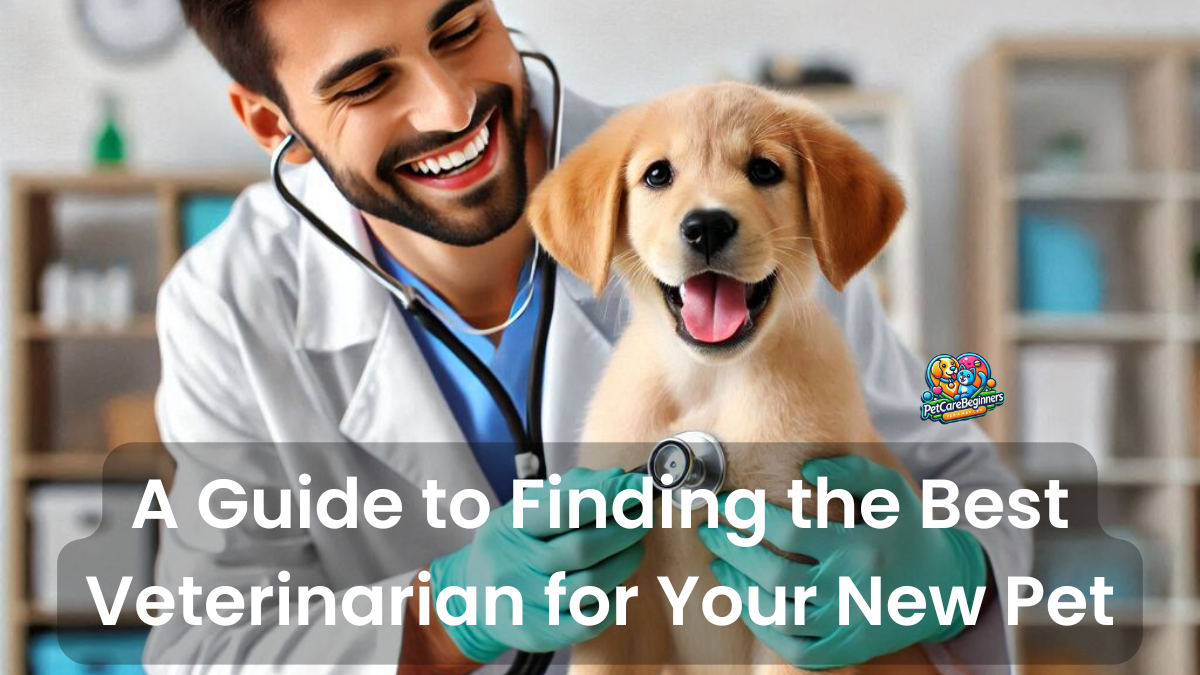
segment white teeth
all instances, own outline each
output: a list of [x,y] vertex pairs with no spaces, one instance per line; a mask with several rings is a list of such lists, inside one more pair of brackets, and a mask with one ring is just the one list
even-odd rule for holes
[[680,298],[683,299],[686,297],[686,284],[679,286],[679,290]]
[[408,168],[415,173],[437,175],[443,172],[459,168],[476,159],[485,152],[490,142],[490,132],[487,126],[484,126],[473,140],[464,146],[462,150],[454,151],[447,154],[428,158],[409,164]]

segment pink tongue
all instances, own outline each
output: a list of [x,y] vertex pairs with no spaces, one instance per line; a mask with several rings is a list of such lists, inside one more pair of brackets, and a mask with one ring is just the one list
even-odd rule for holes
[[682,314],[686,330],[696,340],[707,343],[718,343],[729,339],[745,324],[749,317],[744,284],[732,278],[711,273],[706,273],[687,280],[682,290],[684,304]]

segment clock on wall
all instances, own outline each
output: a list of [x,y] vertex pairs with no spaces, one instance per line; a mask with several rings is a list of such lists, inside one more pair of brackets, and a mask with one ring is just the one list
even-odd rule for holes
[[175,0],[74,0],[74,10],[82,30],[90,45],[107,59],[123,62],[144,62],[163,56],[176,45],[187,28],[179,3]]

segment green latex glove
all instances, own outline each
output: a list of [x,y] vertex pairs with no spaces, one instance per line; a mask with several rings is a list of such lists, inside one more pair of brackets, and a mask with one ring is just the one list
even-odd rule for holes
[[[615,621],[613,590],[630,578],[645,554],[640,540],[650,531],[643,528],[623,529],[612,519],[611,506],[620,490],[641,487],[642,475],[628,475],[619,469],[600,471],[575,469],[563,475],[561,485],[525,491],[525,498],[539,500],[537,510],[525,509],[523,528],[514,528],[512,501],[491,513],[471,544],[430,564],[432,592],[451,586],[477,588],[477,625],[444,626],[462,654],[479,663],[490,662],[511,648],[533,653],[551,652],[595,637]],[[610,610],[607,620],[595,626],[580,625],[570,615],[569,605],[573,592],[582,586],[596,586],[610,594]],[[523,604],[521,626],[513,626],[511,602],[502,596],[497,602],[496,626],[484,625],[483,587],[512,586],[520,592]],[[595,489],[601,492],[610,508],[605,529],[597,528],[595,502],[587,498],[580,503],[580,529],[568,529],[569,489]],[[568,574],[560,584],[567,594],[558,598],[558,625],[550,625],[550,599],[545,592],[551,576],[561,570]],[[550,489],[560,489],[560,528],[550,528]],[[462,616],[466,602],[456,595],[447,605],[453,615]]]
[[[850,529],[831,517],[827,528],[817,528],[814,518],[808,530],[795,526],[790,511],[768,504],[763,538],[778,549],[817,560],[815,564],[793,562],[760,545],[746,548],[733,545],[725,535],[735,530],[726,525],[698,530],[703,543],[718,558],[710,566],[719,584],[735,589],[742,598],[742,620],[759,639],[794,667],[812,670],[858,665],[918,643],[946,641],[966,627],[957,611],[952,626],[940,625],[929,588],[939,586],[945,604],[954,586],[964,586],[969,607],[977,588],[987,584],[987,565],[981,546],[972,534],[959,529],[924,529],[919,497],[898,472],[857,456],[808,461],[801,473],[815,500],[818,476],[827,477],[827,490],[844,489],[859,499],[873,489],[889,489],[897,498],[899,511],[878,516],[894,515],[899,518],[888,528],[877,529],[860,522]],[[882,610],[880,625],[871,625],[852,598],[848,626],[839,625],[839,577],[851,578],[863,599],[870,600],[870,577],[880,577]],[[911,585],[927,597],[923,620],[909,627],[893,622],[885,606],[892,590]],[[787,603],[786,625],[757,626],[749,617],[749,588],[759,586],[760,615],[770,617],[777,601]],[[793,596],[795,586],[816,587],[817,595],[806,602],[805,625],[791,625],[795,607]],[[754,507],[747,499],[737,503],[737,516],[750,517]],[[721,512],[728,513],[727,495],[720,496]],[[775,597],[774,588],[785,587],[787,597]]]

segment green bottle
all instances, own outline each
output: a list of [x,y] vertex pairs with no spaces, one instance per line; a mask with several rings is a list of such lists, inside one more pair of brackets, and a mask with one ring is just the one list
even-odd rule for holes
[[119,125],[116,96],[106,92],[103,96],[103,113],[104,117],[102,127],[95,141],[93,151],[93,159],[97,169],[110,169],[121,168],[124,164],[126,151],[124,137]]

